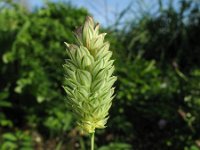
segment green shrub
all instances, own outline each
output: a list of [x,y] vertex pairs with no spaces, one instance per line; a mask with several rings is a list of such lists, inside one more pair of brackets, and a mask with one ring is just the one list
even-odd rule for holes
[[0,145],[0,149],[3,150],[14,150],[18,149],[23,150],[33,150],[33,143],[31,137],[28,132],[25,132],[18,130],[14,132],[8,132],[3,134],[1,138]]
[[65,97],[64,92],[61,86],[63,81],[63,72],[62,65],[64,62],[65,53],[63,43],[64,41],[71,42],[73,41],[71,30],[72,30],[83,21],[88,12],[84,9],[78,9],[73,7],[68,4],[55,3],[47,3],[45,7],[37,9],[31,12],[16,3],[10,2],[5,2],[5,6],[8,6],[0,9],[0,43],[1,47],[0,56],[0,112],[0,128],[5,127],[13,128],[17,127],[22,128],[27,126],[31,129],[41,130],[41,133],[47,136],[61,136],[72,127],[71,122],[72,117],[70,112],[66,108],[64,102]]

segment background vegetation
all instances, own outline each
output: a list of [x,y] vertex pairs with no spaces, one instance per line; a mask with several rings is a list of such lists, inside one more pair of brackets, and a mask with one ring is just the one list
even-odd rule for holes
[[[116,74],[118,78],[116,85],[116,97],[110,112],[110,117],[106,129],[97,131],[96,146],[100,150],[148,150],[200,150],[200,53],[200,1],[181,0],[178,9],[169,4],[167,8],[162,7],[162,1],[158,1],[160,5],[159,12],[155,15],[144,13],[137,21],[133,20],[122,29],[115,28],[115,26],[105,29],[109,34],[107,38],[111,43],[114,54],[116,69]],[[86,16],[89,14],[87,10],[74,7],[68,4],[56,3],[47,3],[45,7],[30,11],[23,7],[11,1],[8,1],[0,4],[0,125],[0,150],[13,150],[18,149],[29,150],[34,149],[38,150],[43,149],[56,150],[63,149],[72,150],[79,149],[84,150],[88,149],[87,136],[81,135],[75,127],[74,118],[66,108],[64,101],[66,95],[61,87],[63,80],[63,72],[62,65],[66,57],[65,50],[64,41],[71,43],[74,41],[72,32],[76,27],[82,24]]]

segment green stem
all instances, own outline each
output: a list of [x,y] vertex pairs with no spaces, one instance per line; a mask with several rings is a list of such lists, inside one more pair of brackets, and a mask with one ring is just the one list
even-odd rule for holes
[[91,133],[91,150],[94,150],[94,142],[95,132]]

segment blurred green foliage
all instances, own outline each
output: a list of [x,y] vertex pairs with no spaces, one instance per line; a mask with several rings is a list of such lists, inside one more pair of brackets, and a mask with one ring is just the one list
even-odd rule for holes
[[[200,3],[197,1],[181,0],[179,4],[180,8],[178,10],[171,5],[164,9],[161,2],[158,14],[154,16],[145,13],[137,22],[133,20],[131,26],[129,23],[128,28],[114,30],[114,28],[105,29],[110,33],[107,38],[111,43],[111,48],[114,53],[116,72],[118,79],[116,86],[116,97],[110,112],[110,117],[107,129],[97,131],[96,143],[100,150],[115,149],[130,150],[134,149],[139,150],[175,150],[179,149],[190,150],[198,150],[200,146],[200,114],[200,47],[199,43],[200,35]],[[71,43],[74,41],[72,32],[76,27],[82,24],[88,12],[81,8],[74,8],[68,4],[56,3],[47,3],[45,7],[36,9],[30,12],[25,8],[13,2],[4,2],[0,7],[0,126],[0,149],[81,149],[87,149],[88,141],[84,143],[86,137],[80,135],[75,127],[73,117],[64,104],[65,94],[61,87],[63,80],[63,72],[62,65],[66,58],[64,41]]]
[[13,131],[15,127],[20,129],[29,128],[39,130],[48,137],[53,137],[58,136],[62,137],[65,132],[71,129],[72,116],[66,109],[64,101],[65,97],[64,93],[61,87],[63,78],[63,73],[62,64],[64,63],[65,53],[64,41],[71,42],[73,38],[72,30],[83,22],[87,14],[87,11],[83,9],[76,9],[66,4],[64,5],[60,3],[56,4],[51,3],[47,3],[46,7],[29,12],[27,9],[15,3],[4,3],[3,9],[1,7],[0,24],[0,43],[1,47],[0,56],[0,75],[1,79],[0,83],[0,123],[2,128],[2,132]]
[[4,133],[2,136],[2,144],[0,145],[0,149],[3,150],[13,150],[17,149],[24,150],[33,150],[33,147],[32,140],[29,134],[25,132],[19,131],[15,131],[17,132],[11,133],[12,132]]
[[[174,7],[171,3],[165,10],[161,5],[158,13],[154,16],[147,14],[143,14],[142,18],[129,24],[129,28],[115,33],[117,43],[123,46],[116,55],[118,59],[117,64],[117,71],[118,77],[116,101],[112,111],[111,122],[115,125],[110,127],[113,133],[120,133],[119,137],[122,141],[127,136],[126,140],[132,142],[133,148],[138,149],[151,149],[155,150],[166,149],[191,149],[195,147],[199,150],[200,114],[199,104],[200,92],[199,86],[200,82],[199,74],[200,66],[199,58],[200,54],[199,36],[200,34],[200,1],[193,1],[181,0],[178,6]],[[114,49],[121,48],[117,44]],[[124,122],[123,125],[117,122]],[[133,134],[129,135],[131,131]]]

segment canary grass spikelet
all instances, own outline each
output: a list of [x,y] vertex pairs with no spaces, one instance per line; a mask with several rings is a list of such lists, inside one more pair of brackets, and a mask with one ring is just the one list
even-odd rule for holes
[[111,106],[113,97],[114,91],[113,85],[116,80],[116,77],[112,75],[114,71],[114,66],[113,64],[114,60],[111,60],[112,53],[109,49],[109,42],[104,42],[104,38],[106,33],[99,34],[99,23],[95,24],[91,17],[86,17],[84,25],[76,30],[75,34],[76,40],[76,44],[69,44],[65,43],[67,47],[67,54],[69,59],[67,59],[64,65],[65,73],[65,82],[63,87],[67,94],[67,102],[68,106],[72,111],[76,117],[78,126],[84,131],[88,133],[94,133],[96,128],[104,128],[108,118],[108,112]]

